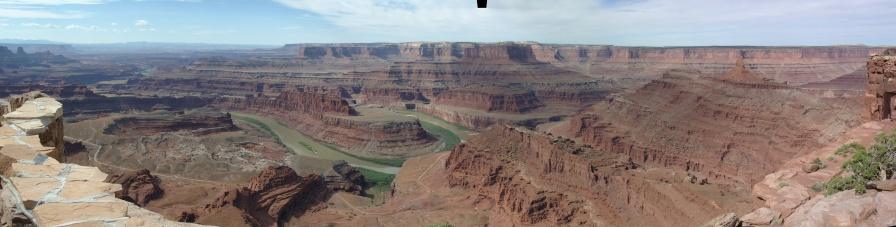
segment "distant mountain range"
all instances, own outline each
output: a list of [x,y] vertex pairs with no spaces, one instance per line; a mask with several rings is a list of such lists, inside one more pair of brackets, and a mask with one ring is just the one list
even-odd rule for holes
[[28,53],[49,51],[58,54],[95,54],[102,53],[106,54],[113,53],[179,53],[200,51],[233,50],[270,49],[281,47],[277,45],[255,45],[233,44],[184,43],[139,42],[113,43],[81,44],[57,42],[53,41],[43,40],[9,39],[0,39],[0,46],[6,46],[13,50],[21,46]]

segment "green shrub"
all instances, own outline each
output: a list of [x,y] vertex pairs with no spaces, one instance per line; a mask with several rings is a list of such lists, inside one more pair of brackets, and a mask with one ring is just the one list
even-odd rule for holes
[[836,150],[835,154],[845,157],[849,154],[854,153],[859,150],[864,151],[865,149],[863,146],[855,142],[852,142],[842,146]]
[[852,157],[845,161],[843,166],[846,175],[837,176],[833,178],[825,184],[825,194],[832,194],[841,191],[853,189],[859,194],[863,194],[866,190],[865,185],[871,181],[888,178],[896,172],[896,132],[893,133],[877,135],[873,144],[867,149],[856,143],[847,144],[837,150],[836,154],[844,156],[852,152]]

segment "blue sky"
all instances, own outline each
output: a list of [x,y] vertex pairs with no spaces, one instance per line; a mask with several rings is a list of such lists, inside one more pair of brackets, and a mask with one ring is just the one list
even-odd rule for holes
[[535,41],[547,43],[569,43],[660,46],[703,45],[823,45],[846,44],[893,45],[896,35],[896,3],[890,0],[820,0],[808,1],[756,0],[752,1],[696,0],[489,0],[489,9],[475,9],[475,0],[0,0],[0,39],[35,39],[74,43],[157,42],[260,44],[359,42],[455,41]]

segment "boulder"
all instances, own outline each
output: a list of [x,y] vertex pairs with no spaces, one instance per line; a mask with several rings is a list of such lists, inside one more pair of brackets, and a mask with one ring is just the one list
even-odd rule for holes
[[776,218],[781,215],[780,213],[768,208],[764,207],[754,210],[754,211],[743,216],[741,219],[744,223],[755,225],[768,225]]
[[892,191],[896,190],[896,179],[890,179],[886,180],[881,180],[870,182],[868,186],[869,188],[874,189],[881,191]]
[[132,202],[142,207],[147,205],[151,200],[159,198],[165,193],[159,185],[161,181],[158,177],[151,175],[149,170],[144,169],[142,170],[119,174],[111,175],[106,179],[106,182],[121,184],[122,186],[122,190],[115,192],[115,196],[120,199]]

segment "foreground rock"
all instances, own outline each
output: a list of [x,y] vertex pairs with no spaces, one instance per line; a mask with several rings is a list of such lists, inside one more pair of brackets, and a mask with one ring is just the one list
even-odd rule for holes
[[160,215],[141,208],[127,201],[117,199],[114,194],[123,189],[120,184],[103,182],[107,175],[96,168],[62,163],[50,156],[56,151],[53,147],[44,147],[40,136],[27,133],[22,129],[41,131],[49,131],[50,125],[34,123],[31,121],[56,122],[61,115],[61,105],[49,98],[36,98],[12,105],[14,110],[4,116],[12,116],[12,120],[6,119],[0,129],[0,165],[3,181],[0,203],[0,222],[7,224],[26,225],[31,223],[41,226],[64,226],[75,225],[90,226],[103,225],[126,226],[192,226],[192,224],[184,224],[166,220]]
[[10,97],[8,104],[8,113],[2,115],[10,126],[22,131],[28,135],[38,135],[41,143],[46,146],[53,147],[53,151],[47,155],[51,157],[64,162],[64,134],[62,118],[62,104],[40,92],[30,92],[22,95]]
[[785,219],[784,226],[798,226],[802,227],[817,226],[891,226],[896,225],[896,192],[877,192],[872,190],[868,193],[862,195],[858,195],[852,190],[847,190],[828,196],[819,196],[811,199],[794,211],[794,213]]
[[291,168],[284,166],[272,167],[263,170],[258,176],[251,179],[247,185],[226,191],[213,202],[198,209],[195,213],[182,215],[199,223],[226,226],[279,226],[283,222],[294,216],[301,216],[306,210],[316,208],[329,192],[322,177],[318,175],[299,176]]

